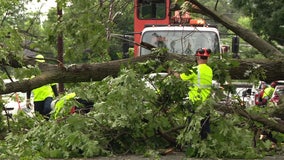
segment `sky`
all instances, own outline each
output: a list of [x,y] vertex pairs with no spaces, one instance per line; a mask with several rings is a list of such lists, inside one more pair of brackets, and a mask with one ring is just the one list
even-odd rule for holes
[[38,11],[40,10],[44,15],[41,17],[41,21],[42,21],[46,20],[48,11],[51,7],[56,7],[56,3],[55,0],[41,0],[41,2],[37,2],[37,0],[34,0],[28,4],[27,8],[31,10]]

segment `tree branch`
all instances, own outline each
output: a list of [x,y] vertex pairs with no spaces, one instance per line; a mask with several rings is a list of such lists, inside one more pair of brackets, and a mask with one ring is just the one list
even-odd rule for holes
[[[120,71],[121,67],[133,64],[140,62],[144,62],[150,59],[154,60],[158,59],[162,62],[170,61],[175,59],[181,63],[194,63],[194,58],[191,56],[180,55],[174,54],[166,53],[162,55],[158,55],[152,54],[144,56],[119,60],[112,61],[103,63],[85,64],[76,64],[68,66],[62,67],[58,67],[58,65],[53,65],[44,63],[39,66],[43,73],[32,79],[19,82],[15,82],[10,84],[6,84],[6,88],[4,90],[0,90],[0,94],[5,94],[18,91],[23,92],[36,88],[49,83],[74,83],[78,82],[99,81],[103,79],[108,76],[116,77]],[[282,74],[284,70],[284,60],[278,59],[273,61],[265,60],[243,59],[236,60],[241,64],[237,67],[229,69],[232,79],[247,79],[244,74],[249,69],[254,67],[257,65],[264,70],[267,71],[266,76],[266,81],[271,81],[280,79],[284,79],[284,74]]]
[[271,118],[266,118],[262,115],[258,115],[246,112],[245,109],[239,108],[235,108],[231,106],[221,104],[217,104],[213,107],[217,110],[226,113],[233,114],[237,114],[249,120],[252,120],[258,122],[262,124],[267,128],[278,132],[284,133],[284,124],[277,121]]
[[239,36],[244,40],[250,44],[263,54],[264,56],[269,57],[275,56],[279,57],[283,57],[283,54],[273,46],[259,37],[253,32],[248,29],[243,27],[228,17],[224,15],[222,15],[204,6],[196,0],[190,0],[190,2],[198,7],[202,12],[202,14],[204,14],[208,16],[213,18],[216,21],[220,23],[226,27],[227,28],[231,30]]

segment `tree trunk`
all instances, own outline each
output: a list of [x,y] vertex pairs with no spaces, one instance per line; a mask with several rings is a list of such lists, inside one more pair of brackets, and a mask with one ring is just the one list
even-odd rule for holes
[[275,58],[282,57],[283,57],[283,54],[274,47],[264,40],[257,36],[254,32],[249,30],[249,29],[243,27],[237,23],[226,16],[224,15],[222,15],[214,11],[209,9],[201,4],[196,0],[190,0],[191,3],[196,6],[201,10],[200,13],[201,13],[208,16],[212,18],[223,25],[227,28],[231,30],[239,36],[244,40],[250,44],[260,52],[266,57],[272,57],[279,56]]
[[[165,53],[167,54],[157,56],[157,55],[152,54],[135,58],[132,58],[101,63],[89,64],[76,64],[70,66],[60,67],[56,65],[44,64],[39,64],[42,71],[42,74],[31,79],[20,82],[16,82],[7,84],[5,90],[0,90],[0,94],[5,94],[18,91],[25,92],[32,89],[39,87],[45,84],[52,83],[72,83],[79,82],[96,81],[100,81],[106,77],[111,76],[116,77],[121,67],[139,62],[143,62],[150,59],[158,59],[163,62],[175,59],[183,63],[194,63],[194,58],[190,56],[185,56],[173,54]],[[272,61],[268,60],[262,60],[247,59],[243,60],[237,60],[240,64],[238,67],[232,68],[229,71],[233,79],[246,79],[249,77],[245,77],[245,72],[249,69],[254,68],[258,66],[266,71],[266,81],[268,82],[280,79],[284,79],[284,62],[280,59]]]
[[[57,36],[57,52],[59,64],[58,64],[59,66],[64,64],[64,60],[63,56],[64,52],[63,31],[60,31]],[[57,14],[58,18],[57,20],[59,27],[62,23],[63,13],[62,7],[62,4],[57,3]],[[64,85],[63,83],[59,83],[58,86],[59,93],[64,93]]]

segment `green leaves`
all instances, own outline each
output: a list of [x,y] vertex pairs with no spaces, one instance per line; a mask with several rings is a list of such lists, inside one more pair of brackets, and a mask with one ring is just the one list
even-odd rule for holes
[[[186,151],[187,156],[192,157],[229,158],[257,158],[263,155],[259,150],[265,149],[270,145],[265,143],[259,142],[257,148],[252,148],[251,142],[254,136],[251,130],[252,122],[245,120],[234,114],[225,114],[219,111],[217,112],[214,108],[221,98],[216,94],[199,106],[194,106],[187,100],[188,84],[173,76],[166,74],[144,74],[149,72],[154,73],[165,71],[165,67],[158,61],[148,61],[132,68],[122,68],[120,74],[116,77],[108,77],[98,82],[68,84],[68,92],[75,92],[78,97],[94,102],[94,106],[90,112],[86,114],[69,114],[70,108],[73,106],[83,107],[73,100],[68,101],[64,103],[63,112],[60,113],[59,118],[47,121],[39,115],[30,118],[22,114],[15,116],[15,120],[11,125],[11,133],[7,134],[5,141],[1,141],[0,146],[1,151],[0,158],[15,157],[16,160],[20,158],[27,159],[32,158],[31,154],[38,158],[76,158],[81,157],[88,158],[113,154],[129,153],[132,154],[143,154],[156,157],[158,149],[168,147],[174,147],[179,146]],[[207,138],[202,140],[200,136],[201,122],[208,114],[210,114],[211,131]],[[184,65],[177,62],[169,62],[172,68],[179,71],[187,71],[192,68],[192,64],[188,64]],[[215,71],[221,75],[223,71],[220,66],[226,69],[226,65],[235,65],[234,62],[224,64],[220,62],[220,64],[213,64]],[[263,112],[255,110],[248,110],[248,112],[256,112],[262,114]],[[214,92],[217,92],[219,88],[214,88]],[[237,106],[230,106],[239,109],[241,108]]]
[[[281,24],[283,24],[284,19],[283,18],[284,13],[283,10],[283,1],[262,1],[260,2],[256,0],[243,1],[233,0],[233,4],[238,8],[242,9],[246,15],[252,17],[251,21],[252,27],[253,30],[272,43],[272,41],[276,41],[279,44],[283,44],[283,32],[283,28],[280,28]],[[273,10],[270,8],[274,8]]]

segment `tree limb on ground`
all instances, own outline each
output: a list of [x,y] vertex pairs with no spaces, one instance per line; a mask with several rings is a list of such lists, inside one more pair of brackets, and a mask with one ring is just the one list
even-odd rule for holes
[[[53,65],[44,63],[39,66],[43,72],[39,75],[31,79],[6,84],[6,88],[4,90],[0,90],[0,94],[5,94],[15,92],[25,92],[49,83],[72,83],[81,82],[100,81],[108,76],[116,77],[119,73],[121,67],[134,64],[140,62],[144,62],[150,59],[154,60],[158,59],[162,62],[170,61],[174,59],[182,63],[194,63],[194,58],[190,56],[179,55],[175,54],[166,53],[163,55],[158,56],[154,54],[133,58],[111,61],[103,63],[83,64],[76,64],[68,66],[62,67],[57,66],[59,65]],[[228,71],[231,75],[232,79],[248,79],[248,77],[245,77],[245,72],[249,69],[254,68],[257,64],[261,68],[266,71],[266,81],[271,81],[275,80],[284,79],[284,62],[280,59],[272,61],[266,60],[244,59],[237,60],[240,64],[238,67],[232,68]]]
[[[160,62],[164,62],[176,59],[177,60],[182,63],[194,63],[193,57],[174,54],[165,53],[164,55],[159,55],[151,54],[144,56],[139,57],[113,61],[103,63],[85,64],[69,65],[71,66],[60,67],[57,65],[52,65],[43,63],[39,66],[42,71],[40,75],[28,80],[19,81],[6,84],[6,88],[4,90],[0,90],[0,94],[4,94],[14,92],[25,92],[49,83],[70,83],[83,82],[100,81],[109,76],[116,77],[119,73],[121,67],[134,64],[140,62],[144,62],[150,59],[154,60],[159,60]],[[253,114],[249,114],[243,110],[238,109],[228,108],[228,106],[223,106],[217,105],[215,110],[220,110],[227,113],[237,114],[251,120],[256,121],[263,124],[267,127],[271,129],[279,132],[284,133],[284,124]],[[243,76],[246,69],[251,67],[259,61],[246,59],[244,60],[238,60],[240,63],[240,67],[232,68],[230,71],[232,78],[241,78],[246,79],[248,78]],[[284,79],[283,71],[284,67],[283,61],[280,60],[275,62],[264,62],[262,67],[269,71],[277,64],[277,69],[272,73],[274,74],[278,73],[278,78]],[[271,72],[267,72],[267,76],[274,79],[274,75],[270,75]],[[271,65],[266,65],[268,63]]]
[[277,117],[277,119],[271,118],[273,117],[267,118],[262,115],[258,115],[250,113],[249,113],[243,108],[237,108],[223,104],[219,104],[219,103],[214,106],[214,108],[217,110],[226,113],[232,114],[236,114],[241,116],[251,121],[255,121],[260,123],[264,125],[266,128],[279,132],[284,133],[284,124],[277,120],[280,117]]

